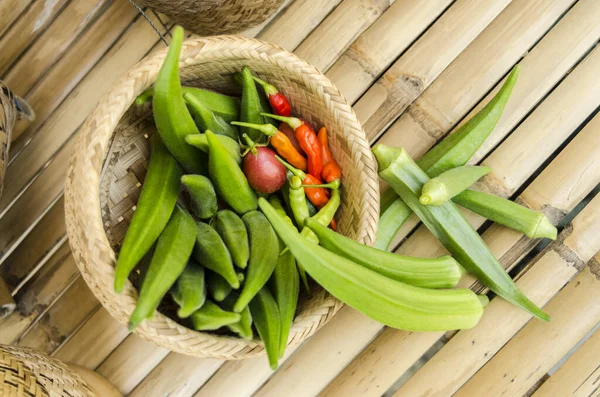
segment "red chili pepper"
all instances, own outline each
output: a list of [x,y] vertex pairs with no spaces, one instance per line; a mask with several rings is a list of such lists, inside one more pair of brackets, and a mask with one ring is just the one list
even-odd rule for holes
[[255,81],[260,85],[261,85],[264,91],[268,98],[270,104],[274,112],[278,115],[285,116],[290,116],[292,108],[288,100],[276,87],[261,79],[253,76]]
[[294,129],[296,137],[301,147],[308,156],[308,169],[310,174],[320,179],[323,167],[321,143],[319,141],[314,131],[306,122],[294,117],[286,117],[264,113],[261,113],[261,115],[285,122]]
[[335,219],[332,219],[329,225],[329,226],[332,230],[337,231],[337,223]]
[[316,207],[320,209],[326,204],[329,200],[326,189],[321,187],[309,188],[305,185],[322,185],[322,180],[310,174],[308,174],[292,166],[280,157],[276,156],[277,159],[289,170],[296,176],[302,180],[303,185],[305,189],[305,193],[311,203]]
[[319,131],[318,135],[318,139],[321,145],[323,166],[322,173],[321,175],[326,182],[331,182],[337,179],[340,179],[342,175],[341,169],[335,160],[334,160],[329,148],[328,141],[327,131],[325,127],[322,127]]

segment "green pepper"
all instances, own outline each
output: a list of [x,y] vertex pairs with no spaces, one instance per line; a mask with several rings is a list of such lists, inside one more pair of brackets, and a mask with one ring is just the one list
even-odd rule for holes
[[204,104],[189,93],[184,93],[184,98],[198,126],[203,130],[211,130],[216,134],[226,136],[232,139],[238,139],[238,130],[218,115],[214,113]]
[[171,291],[172,298],[179,306],[178,317],[182,318],[186,318],[201,307],[205,302],[206,298],[205,275],[204,268],[191,258],[185,268],[179,277],[174,287]]
[[129,321],[130,332],[134,329],[145,319],[151,317],[163,298],[176,281],[185,268],[192,251],[196,234],[196,230],[193,218],[183,209],[177,206],[173,212],[169,221],[158,239],[157,245],[139,294],[137,305]]
[[[324,226],[329,225],[333,219],[341,203],[341,196],[338,188],[331,189],[331,197],[327,203],[319,210],[315,216],[311,218],[307,218],[307,220],[310,219]],[[319,245],[319,240],[316,234],[309,228],[305,225],[301,232],[301,236],[314,243]]]
[[206,285],[209,293],[213,300],[217,302],[221,302],[229,296],[232,291],[231,285],[221,276],[218,273],[208,270],[205,271]]
[[[247,305],[240,313],[241,318],[238,322],[227,325],[228,329],[237,334],[244,339],[249,340],[253,340],[253,332],[252,327],[253,321],[251,313],[249,308]],[[222,303],[223,308],[228,311],[232,311],[233,307],[239,296],[232,293],[225,298]]]
[[317,235],[321,246],[331,251],[371,270],[395,280],[418,287],[429,288],[454,288],[464,273],[464,269],[450,256],[446,255],[438,258],[418,258],[394,254],[364,245],[331,230],[319,222],[309,218],[305,224]]
[[242,214],[257,209],[257,201],[255,192],[250,186],[248,180],[241,169],[225,148],[211,131],[207,130],[206,133],[208,139],[209,149],[209,174],[219,196],[225,200],[237,213]]
[[420,198],[420,204],[438,206],[451,199],[466,189],[482,177],[490,173],[491,169],[488,167],[470,166],[460,166],[449,170],[442,173],[436,177],[430,180],[423,186]]
[[251,314],[256,328],[260,337],[264,344],[271,369],[275,370],[278,366],[280,340],[281,320],[276,301],[266,287],[258,291],[256,295],[251,301],[249,305]]
[[118,294],[122,291],[126,279],[138,263],[150,249],[165,227],[175,207],[180,185],[181,168],[171,155],[157,133],[151,136],[151,154],[148,168],[137,205],[120,251],[116,265],[114,289]]
[[234,311],[238,313],[241,312],[258,292],[266,283],[275,269],[279,255],[279,245],[277,237],[273,229],[263,214],[258,211],[253,211],[244,215],[242,219],[248,231],[250,244],[250,257],[247,269],[245,282],[239,298],[234,306]]
[[478,296],[469,289],[428,289],[411,286],[384,276],[329,251],[321,246],[315,245],[302,238],[296,230],[284,221],[264,198],[259,198],[259,206],[279,236],[290,250],[298,262],[302,264],[317,282],[338,299],[373,319],[391,327],[412,331],[441,331],[471,328],[477,324],[483,312],[483,308],[487,301],[487,296]]
[[202,175],[190,175],[181,176],[181,183],[186,186],[190,195],[192,212],[200,219],[205,219],[210,218],[217,213],[217,197],[212,183],[209,178]]
[[234,268],[231,256],[225,244],[217,232],[209,225],[202,222],[197,222],[196,244],[193,250],[193,256],[196,261],[205,267],[219,274],[235,289],[240,288],[240,283]]
[[485,244],[479,235],[451,201],[445,203],[440,206],[425,206],[420,203],[418,197],[424,184],[429,181],[429,177],[412,159],[403,148],[393,148],[379,144],[374,147],[373,151],[378,163],[380,177],[385,181],[398,193],[400,197],[419,217],[427,227],[453,256],[464,266],[467,271],[475,276],[485,285],[498,295],[542,320],[549,321],[549,316],[528,299],[519,289]]
[[168,53],[157,77],[154,90],[153,103],[154,119],[159,133],[165,144],[174,157],[188,173],[197,174],[206,174],[206,155],[186,143],[185,136],[200,133],[194,121],[187,108],[183,98],[179,74],[179,59],[184,33],[183,28],[176,26],[172,32],[172,39]]
[[[259,94],[251,72],[248,67],[243,67],[241,75],[242,77],[242,91],[241,110],[240,114],[242,122],[257,124],[264,124],[264,120],[261,115],[262,109]],[[246,127],[242,127],[240,130],[240,135],[247,134],[254,142],[264,141],[266,137],[261,132],[257,130]]]
[[[228,152],[235,160],[238,165],[242,165],[242,158],[240,154],[240,147],[239,143],[235,140],[223,135],[215,135]],[[185,141],[189,144],[196,147],[206,153],[210,152],[209,151],[208,139],[206,134],[195,134],[189,135],[185,137]]]
[[245,225],[241,218],[233,212],[229,210],[220,210],[217,214],[211,221],[211,226],[216,230],[223,240],[230,253],[234,263],[238,268],[245,269],[248,263],[250,255],[250,250],[248,238],[248,233]]
[[215,330],[220,328],[240,321],[241,317],[238,313],[229,312],[222,309],[217,305],[210,301],[206,301],[202,307],[191,315],[191,319],[195,330],[201,331],[210,330]]

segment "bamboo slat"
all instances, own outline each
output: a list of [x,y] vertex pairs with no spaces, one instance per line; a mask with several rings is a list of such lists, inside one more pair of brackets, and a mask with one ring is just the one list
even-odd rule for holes
[[400,59],[393,64],[377,82],[356,104],[355,109],[369,139],[373,140],[391,124],[439,75],[496,16],[509,4],[511,0],[493,0],[489,1],[457,0]]
[[346,48],[386,10],[393,4],[395,0],[344,0],[294,51],[299,57],[306,60],[318,69],[324,72],[334,63]]
[[79,0],[68,3],[62,11],[38,40],[23,54],[6,75],[4,80],[11,89],[19,95],[25,96],[34,85],[62,55],[83,30],[99,16],[104,11],[110,0]]
[[5,0],[0,3],[0,37],[12,26],[15,21],[20,15],[30,4],[32,0]]
[[34,2],[20,18],[10,28],[0,40],[0,48],[2,48],[2,56],[0,59],[0,76],[3,76],[18,57],[46,28],[53,20],[53,19],[64,7],[68,0],[42,0]]
[[326,73],[329,78],[344,95],[350,103],[354,103],[398,56],[451,4],[452,0],[433,0],[425,2],[417,2],[410,0],[398,0],[381,15],[339,58]]

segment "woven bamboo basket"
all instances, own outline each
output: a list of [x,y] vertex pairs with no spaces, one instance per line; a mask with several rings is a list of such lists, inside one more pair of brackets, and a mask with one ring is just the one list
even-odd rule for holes
[[[107,93],[83,125],[68,171],[65,194],[66,222],[70,243],[78,266],[89,287],[111,314],[125,325],[136,305],[137,292],[132,283],[127,283],[124,293],[116,294],[113,290],[115,255],[123,238],[134,210],[147,165],[148,151],[147,136],[152,133],[153,124],[148,109],[129,108],[137,95],[153,84],[166,54],[165,49],[140,62]],[[375,162],[360,124],[351,107],[327,78],[313,67],[283,49],[261,41],[233,36],[219,36],[184,42],[180,62],[182,83],[239,94],[239,90],[230,77],[245,64],[261,77],[271,81],[289,98],[295,110],[313,124],[328,126],[332,152],[343,168],[343,198],[338,221],[339,232],[369,245],[374,241],[379,211],[379,191]],[[262,354],[265,347],[258,341],[248,341],[233,337],[197,332],[183,326],[158,311],[152,320],[143,322],[136,331],[140,336],[172,351],[194,356],[238,359]],[[299,343],[321,328],[343,305],[324,291],[317,288],[310,299],[301,299],[288,344]]]
[[262,23],[279,8],[283,0],[144,0],[140,2],[164,14],[174,22],[197,34],[205,36],[237,33]]

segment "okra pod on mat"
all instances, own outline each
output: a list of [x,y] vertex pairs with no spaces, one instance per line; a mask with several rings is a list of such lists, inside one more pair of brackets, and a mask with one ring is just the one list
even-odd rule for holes
[[440,206],[424,206],[419,201],[419,196],[424,184],[429,181],[429,177],[413,160],[404,149],[385,146],[380,144],[375,146],[373,150],[378,163],[380,177],[385,181],[398,193],[400,197],[419,217],[426,226],[465,269],[476,277],[485,285],[501,297],[541,319],[549,321],[549,316],[528,299],[518,288],[514,282],[494,256],[477,233],[452,202],[447,202]]
[[430,180],[423,186],[420,198],[420,204],[438,206],[451,199],[465,190],[483,176],[488,174],[492,171],[489,167],[471,166],[460,166],[449,170],[442,173],[436,177]]
[[477,324],[483,312],[484,306],[487,302],[487,297],[477,295],[469,289],[455,289],[439,290],[416,287],[386,277],[312,243],[301,237],[295,228],[289,225],[264,198],[259,198],[259,206],[285,244],[297,260],[317,282],[338,299],[366,315],[388,326],[411,331],[441,331],[471,328]]

